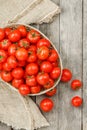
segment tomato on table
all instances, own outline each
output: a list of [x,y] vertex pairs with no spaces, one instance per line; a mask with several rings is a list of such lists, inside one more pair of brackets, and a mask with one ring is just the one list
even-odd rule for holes
[[70,70],[66,68],[64,70],[63,68],[61,80],[63,82],[67,82],[71,80],[72,76],[72,74]]
[[32,75],[33,76],[27,76],[26,79],[26,84],[30,86],[35,86],[37,83],[36,76]]
[[41,39],[37,42],[37,48],[43,46],[47,46],[49,48],[51,45],[49,41],[47,39],[43,38]]
[[18,90],[19,90],[20,94],[24,96],[25,96],[30,93],[30,87],[29,86],[25,84],[21,84]]
[[1,78],[6,82],[10,82],[13,78],[11,72],[8,72],[3,70],[1,73]]
[[0,50],[0,63],[2,63],[6,61],[7,57],[7,52],[1,49]]
[[3,39],[0,43],[0,48],[4,50],[8,50],[8,49],[11,44],[10,40],[8,39]]
[[46,96],[54,96],[56,94],[57,90],[55,87],[54,89],[53,89],[46,93]]
[[11,69],[12,68],[16,68],[18,64],[16,57],[11,55],[11,57],[10,55],[7,59],[7,62]]
[[76,96],[72,98],[71,102],[74,107],[80,107],[82,104],[82,98],[78,96]]
[[41,89],[40,85],[37,85],[30,87],[30,90],[32,94],[34,94],[39,93]]
[[82,82],[80,80],[76,79],[75,79],[71,82],[71,86],[72,90],[76,90],[82,87]]
[[24,80],[22,79],[15,79],[15,77],[12,81],[12,86],[18,89],[22,83],[23,84],[24,84]]
[[18,43],[19,48],[20,47],[25,47],[23,48],[28,49],[30,45],[30,43],[28,39],[24,38],[22,40],[21,38],[19,42]]
[[0,41],[4,39],[5,38],[5,34],[4,29],[0,28]]
[[60,67],[54,67],[50,74],[50,77],[55,80],[55,79],[59,78],[60,74],[61,74],[61,70]]
[[27,33],[26,27],[22,25],[19,25],[17,29],[20,31],[21,35],[21,37],[26,37]]

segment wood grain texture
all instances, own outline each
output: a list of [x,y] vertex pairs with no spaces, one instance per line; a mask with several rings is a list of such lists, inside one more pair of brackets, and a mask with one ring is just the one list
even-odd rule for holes
[[0,123],[0,130],[10,130],[12,129],[8,126],[2,123]]

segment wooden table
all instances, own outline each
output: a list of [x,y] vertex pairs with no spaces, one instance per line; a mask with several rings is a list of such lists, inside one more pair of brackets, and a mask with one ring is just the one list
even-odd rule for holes
[[[56,18],[51,24],[46,24],[38,26],[36,27],[39,29],[51,39],[60,53],[64,67],[67,67],[72,71],[73,75],[73,79],[77,78],[82,80],[84,84],[83,83],[83,88],[77,91],[72,91],[70,88],[70,82],[68,83],[60,83],[57,87],[58,89],[57,94],[51,99],[53,100],[55,105],[53,111],[52,111],[49,113],[43,113],[44,115],[50,123],[51,124],[50,127],[46,128],[42,128],[38,130],[87,130],[87,0],[52,0],[57,4],[59,4],[62,9],[62,11],[61,15]],[[80,95],[84,100],[83,107],[79,108],[75,108],[71,106],[70,102],[72,97],[76,95]],[[1,130],[11,130],[11,128],[7,127],[6,126],[1,124],[0,129]],[[36,101],[39,105],[39,103],[44,96],[40,96],[36,97]]]

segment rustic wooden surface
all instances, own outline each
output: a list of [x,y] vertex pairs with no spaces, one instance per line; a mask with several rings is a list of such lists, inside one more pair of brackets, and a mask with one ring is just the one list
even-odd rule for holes
[[[52,96],[52,100],[56,103],[54,103],[55,105],[54,109],[49,113],[43,113],[44,115],[50,123],[50,127],[46,128],[42,128],[38,130],[87,130],[87,0],[52,0],[57,4],[59,4],[62,9],[62,11],[61,15],[56,18],[54,22],[50,24],[46,24],[38,26],[36,27],[38,28],[51,39],[60,53],[63,62],[63,66],[71,69],[73,74],[73,79],[76,78],[78,78],[82,80],[83,82],[83,87],[81,90],[74,92],[70,89],[70,82],[65,84],[61,83],[57,86],[58,90],[57,94],[53,97]],[[83,102],[83,107],[79,108],[75,108],[70,105],[70,101],[73,96],[76,96],[74,95],[79,95],[83,97],[84,103]],[[11,128],[6,126],[4,127],[1,123],[0,128],[0,130],[11,130]],[[40,96],[36,97],[36,103],[39,104],[39,103],[44,96]]]

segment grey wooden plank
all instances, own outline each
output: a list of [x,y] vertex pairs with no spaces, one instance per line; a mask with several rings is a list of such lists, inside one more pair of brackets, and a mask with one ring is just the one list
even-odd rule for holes
[[83,121],[83,130],[87,130],[87,0],[83,0],[83,84],[84,82],[83,87],[83,98],[84,102],[83,107],[83,119],[82,117]]
[[[60,3],[60,7],[64,8],[63,9],[63,11],[60,16],[60,52],[64,67],[67,67],[72,70],[73,75],[73,79],[76,78],[81,79],[82,77],[82,0],[61,0]],[[80,90],[73,92],[70,88],[70,82],[67,84],[61,83],[60,87],[59,100],[59,104],[57,105],[61,106],[59,108],[59,129],[57,130],[81,130],[81,108],[75,108],[71,106],[70,102],[72,97],[76,95],[82,95],[81,90]]]
[[0,123],[0,130],[10,130],[12,129],[8,126],[2,123]]
[[[58,50],[59,50],[59,17],[58,17],[52,22],[54,23],[48,24],[40,25],[40,28],[39,29],[46,35],[47,35],[50,40],[52,40]],[[38,129],[41,130],[58,130],[58,103],[59,105],[58,101],[59,103],[58,98],[58,91],[57,93],[54,97],[50,98],[54,101],[54,105],[55,105],[53,110],[51,112],[47,113],[43,112],[43,114],[49,122],[50,123],[50,127]],[[36,97],[36,101],[39,105],[40,103],[40,101],[47,96],[43,95],[42,96],[38,96]],[[54,1],[57,5],[59,2],[59,0],[54,0]]]

